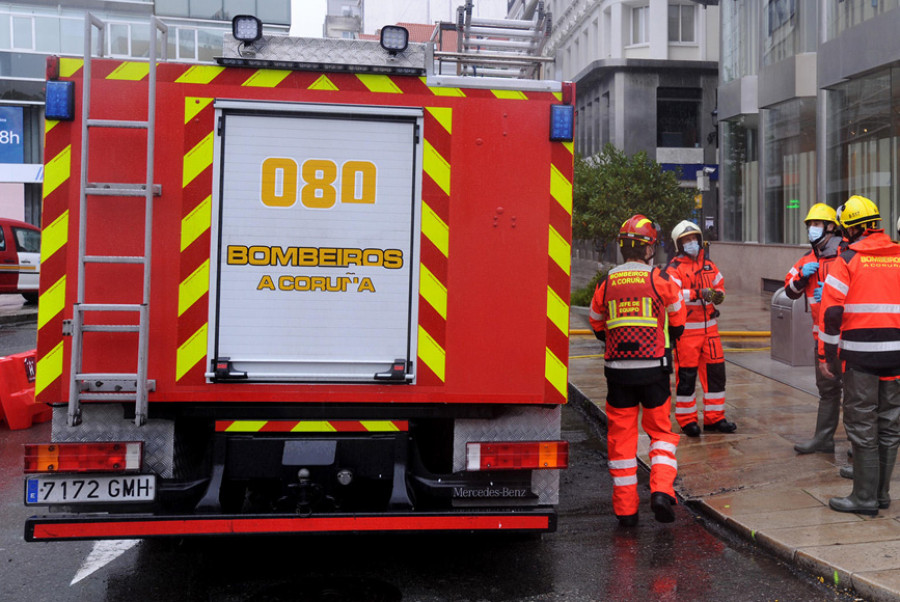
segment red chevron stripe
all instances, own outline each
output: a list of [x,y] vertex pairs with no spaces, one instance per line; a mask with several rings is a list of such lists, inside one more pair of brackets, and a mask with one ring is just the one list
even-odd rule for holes
[[[42,206],[42,227],[46,227],[62,215],[68,208],[68,198],[73,179],[79,178],[79,169],[75,162],[79,149],[74,147],[79,143],[72,140],[73,132],[73,122],[60,122],[45,134],[45,163],[59,154],[66,146],[73,144],[69,178],[43,199]],[[42,359],[63,341],[62,329],[65,312],[61,312],[38,329],[37,346],[37,360]],[[40,290],[44,291],[66,274],[67,253],[71,240],[41,264]],[[36,395],[36,401],[58,403],[67,400],[64,384],[64,380],[61,376]],[[77,232],[77,214],[69,214],[69,232]],[[71,292],[77,283],[70,279],[67,283],[67,297],[71,297]],[[63,361],[64,373],[69,361],[67,345],[65,351]]]

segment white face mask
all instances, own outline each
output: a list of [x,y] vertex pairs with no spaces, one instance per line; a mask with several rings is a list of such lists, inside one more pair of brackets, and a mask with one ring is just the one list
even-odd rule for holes
[[698,241],[692,241],[684,244],[683,246],[685,253],[692,257],[696,257],[698,254],[700,249],[700,245]]
[[810,243],[814,243],[819,240],[822,236],[824,232],[824,228],[820,226],[810,226],[808,230],[808,238]]

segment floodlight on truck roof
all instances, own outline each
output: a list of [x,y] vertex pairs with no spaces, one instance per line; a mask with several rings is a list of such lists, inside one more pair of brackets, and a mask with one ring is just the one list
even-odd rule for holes
[[405,51],[407,49],[409,40],[409,33],[407,29],[401,26],[394,26],[391,25],[382,27],[380,35],[380,44],[382,48],[392,55]]

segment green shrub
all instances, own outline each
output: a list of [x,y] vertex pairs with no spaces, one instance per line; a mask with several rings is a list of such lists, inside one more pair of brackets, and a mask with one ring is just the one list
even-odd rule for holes
[[590,283],[572,293],[571,298],[571,306],[590,306],[592,298],[598,284],[606,275],[608,271],[598,271],[596,275],[591,279]]

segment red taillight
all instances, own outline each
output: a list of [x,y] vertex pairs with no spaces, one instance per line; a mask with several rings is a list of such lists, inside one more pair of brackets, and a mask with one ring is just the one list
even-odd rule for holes
[[568,464],[568,441],[543,441],[539,442],[467,442],[467,471],[496,470],[539,469],[547,469],[566,468]]
[[45,79],[49,81],[54,81],[59,79],[60,75],[60,60],[58,56],[51,56],[46,57],[45,68]]
[[563,82],[561,91],[562,95],[562,100],[563,104],[569,105],[573,104],[574,99],[575,95],[575,86],[574,82]]
[[68,443],[24,444],[24,473],[53,472],[121,472],[140,471],[142,463],[142,442],[106,442],[102,443]]

